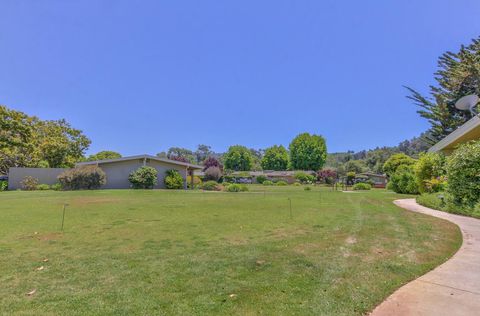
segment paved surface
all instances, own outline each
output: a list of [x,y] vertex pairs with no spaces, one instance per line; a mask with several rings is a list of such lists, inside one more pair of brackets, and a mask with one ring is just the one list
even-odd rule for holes
[[459,251],[448,261],[426,274],[400,288],[375,309],[370,315],[376,316],[385,315],[433,315],[437,316],[480,315],[480,220],[447,213],[427,208],[416,203],[414,199],[404,199],[393,202],[398,206],[413,211],[430,215],[451,221],[459,226],[463,235],[463,243]]

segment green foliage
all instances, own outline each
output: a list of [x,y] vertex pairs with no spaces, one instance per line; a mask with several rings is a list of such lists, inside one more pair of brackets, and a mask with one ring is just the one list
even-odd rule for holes
[[294,182],[293,185],[294,186],[300,186],[302,185],[298,182]]
[[36,190],[49,190],[51,189],[50,185],[46,184],[38,184],[36,188]]
[[402,153],[398,153],[400,154],[395,154],[390,157],[385,163],[383,166],[384,173],[385,172],[388,176],[392,176],[400,166],[411,166],[415,164],[415,160],[412,158]]
[[[169,147],[167,154],[166,154],[168,159],[169,159],[191,163],[197,163],[196,158],[196,157],[192,151],[188,149],[179,147],[171,147],[170,149]],[[157,156],[162,154],[160,152]]]
[[279,171],[283,170],[287,170],[289,162],[289,156],[287,150],[281,145],[279,146],[275,145],[266,149],[262,159],[261,160],[261,165],[264,170],[275,170]]
[[204,173],[204,180],[209,181],[209,180],[218,181],[222,176],[222,172],[220,169],[220,168],[212,166],[212,167],[207,168]]
[[347,173],[349,172],[360,173],[364,172],[367,169],[364,161],[360,160],[349,160],[344,164],[344,168]]
[[446,203],[443,197],[444,196],[437,193],[432,194],[424,193],[417,197],[416,200],[418,204],[437,210],[445,210]]
[[[158,173],[156,169],[152,167],[148,166],[143,166],[132,172],[131,172],[128,179],[134,189],[151,189],[158,184],[158,180],[157,175]],[[175,178],[171,184],[170,182],[172,179],[169,179],[169,183],[168,185],[175,185]],[[167,181],[167,177],[165,177],[165,185],[167,185],[166,181]],[[168,170],[167,173],[168,175]]]
[[67,170],[58,176],[58,180],[63,190],[72,190],[93,189],[97,189],[106,184],[106,176],[102,169],[95,165],[86,165]]
[[454,204],[461,206],[472,207],[480,201],[480,141],[469,142],[460,146],[452,155],[448,157],[446,166],[448,182],[447,191],[452,196]]
[[353,190],[370,190],[372,188],[370,184],[361,182],[359,183],[357,183],[353,185]]
[[397,193],[406,194],[419,194],[416,178],[413,170],[413,166],[409,165],[400,165],[396,170],[396,172],[390,177],[389,186],[388,188],[392,190]]
[[0,105],[0,174],[7,174],[10,167],[72,167],[78,161],[82,159],[85,151],[90,144],[90,140],[79,130],[72,128],[71,125],[64,120],[48,121],[43,121],[36,117],[29,116],[22,112],[11,110],[4,106]]
[[256,177],[256,179],[257,183],[262,184],[263,184],[263,182],[267,180],[267,177],[263,175],[260,175]]
[[437,192],[441,187],[441,182],[440,177],[445,176],[445,158],[442,154],[434,153],[424,153],[426,154],[421,154],[419,158],[414,167],[414,170],[419,190],[420,193],[431,192]]
[[226,191],[231,192],[244,192],[248,191],[248,187],[244,184],[231,184],[226,187]]
[[219,191],[222,189],[216,181],[206,181],[208,182],[204,182],[202,186],[202,189],[208,191]]
[[315,182],[316,178],[315,176],[308,174],[304,172],[296,172],[294,176],[300,182],[304,184],[310,184]]
[[287,186],[288,184],[286,181],[280,180],[276,182],[275,185],[280,186]]
[[432,145],[442,139],[468,120],[473,116],[467,111],[463,111],[456,109],[455,102],[463,96],[471,94],[480,94],[480,39],[473,39],[469,45],[465,46],[462,45],[458,52],[447,52],[439,57],[438,64],[439,70],[433,75],[438,84],[430,87],[430,97],[425,97],[413,89],[407,88],[411,94],[409,98],[420,108],[417,112],[431,124],[430,131],[426,138]]
[[182,176],[180,174],[178,170],[172,169],[166,171],[166,175],[164,179],[164,183],[167,189],[183,189],[184,187],[184,180]]
[[187,176],[187,184],[188,188],[193,189],[195,189],[201,186],[202,182],[201,178],[197,176],[193,176],[193,186],[192,188],[191,182],[192,178],[191,176]]
[[4,180],[1,180],[0,183],[0,192],[5,191],[8,189],[8,181]]
[[327,155],[327,150],[324,138],[318,135],[311,135],[308,133],[302,133],[293,139],[289,146],[290,154],[290,160],[291,168],[295,170],[318,170],[322,168],[325,163]]
[[274,185],[274,183],[273,182],[269,180],[265,180],[263,183],[263,185],[268,186]]
[[350,185],[353,184],[356,177],[356,173],[352,171],[353,172],[347,172],[346,179],[346,184]]
[[60,191],[62,188],[61,184],[57,182],[57,183],[54,184],[50,186],[51,190],[58,191]]
[[123,156],[119,153],[114,151],[101,151],[93,155],[90,155],[87,159],[87,161],[91,161],[104,160],[121,158]]
[[27,176],[25,177],[24,177],[20,184],[21,184],[22,189],[25,190],[29,191],[36,190],[38,185],[38,179],[31,176]]
[[229,170],[240,171],[247,171],[251,170],[253,163],[253,158],[251,152],[248,148],[239,145],[235,145],[230,147],[227,153],[223,156],[225,168]]

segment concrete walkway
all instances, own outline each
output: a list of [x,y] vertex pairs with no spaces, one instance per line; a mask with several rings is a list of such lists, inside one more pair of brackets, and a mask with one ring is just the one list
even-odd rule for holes
[[396,205],[411,211],[422,213],[445,219],[459,226],[463,235],[463,243],[459,251],[448,261],[426,274],[400,288],[375,309],[371,314],[375,316],[384,315],[427,315],[444,316],[467,315],[480,315],[480,220],[447,213],[427,208],[416,203],[414,199],[395,200]]

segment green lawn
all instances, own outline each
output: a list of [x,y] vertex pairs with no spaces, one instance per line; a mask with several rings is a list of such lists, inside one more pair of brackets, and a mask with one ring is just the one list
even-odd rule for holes
[[[456,226],[445,221],[406,211],[394,206],[391,201],[402,196],[379,190],[356,193],[332,192],[325,188],[304,191],[302,187],[273,187],[251,186],[248,193],[113,190],[66,192],[42,191],[0,193],[0,314],[83,314],[87,315],[156,314],[197,314],[346,315],[365,314],[397,288],[443,262],[457,250],[461,243],[461,235]],[[64,233],[60,232],[63,203],[68,203]],[[35,293],[29,297],[25,294],[34,289]],[[292,203],[292,213],[289,209],[289,197]]]

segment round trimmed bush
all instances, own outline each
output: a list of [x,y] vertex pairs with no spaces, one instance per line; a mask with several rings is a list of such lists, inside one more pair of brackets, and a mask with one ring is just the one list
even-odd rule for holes
[[164,180],[165,185],[167,189],[183,189],[184,187],[184,180],[178,171],[174,169],[173,169],[166,171],[166,176]]
[[204,182],[201,187],[203,190],[210,191],[220,191],[221,189],[216,181],[206,181],[208,182]]
[[212,167],[207,168],[205,171],[204,180],[208,181],[211,180],[218,182],[218,180],[222,177],[222,173],[219,167],[212,166]]
[[136,170],[131,173],[130,174],[128,179],[134,189],[152,189],[158,183],[157,178],[157,171],[155,168],[148,166],[142,166]]
[[275,185],[280,186],[287,186],[288,184],[287,182],[283,180],[280,180],[276,182]]
[[263,183],[263,185],[270,186],[275,184],[273,182],[269,180],[265,180]]
[[353,185],[353,190],[369,190],[371,189],[371,185],[367,183],[357,183]]

